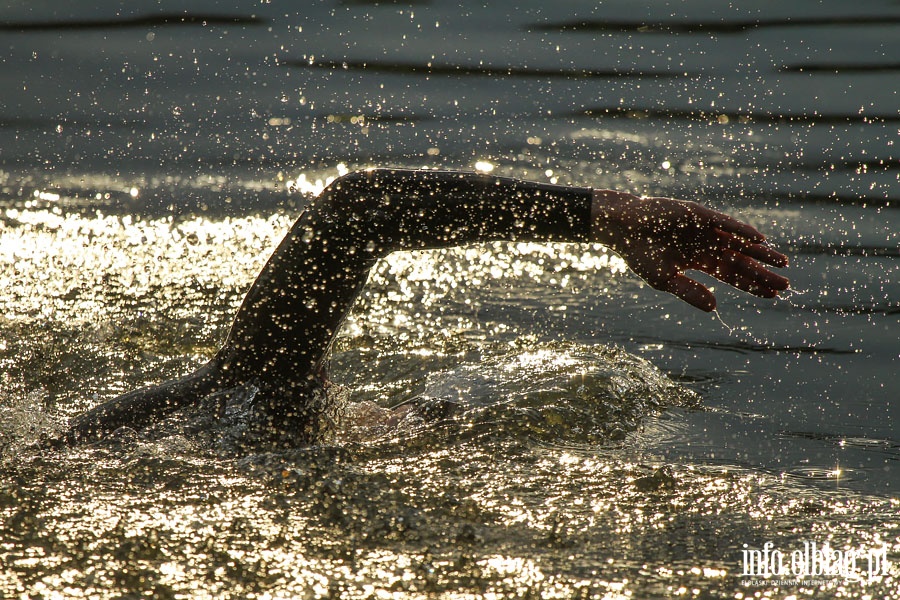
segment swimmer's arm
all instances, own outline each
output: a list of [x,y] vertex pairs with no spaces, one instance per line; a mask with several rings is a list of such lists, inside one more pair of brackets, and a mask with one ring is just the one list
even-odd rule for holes
[[449,247],[492,240],[590,242],[592,189],[535,183],[472,173],[423,170],[376,169],[345,175],[335,181],[309,204],[280,244],[248,292],[222,349],[214,359],[223,375],[230,380],[318,377],[332,340],[378,259],[393,251]]
[[591,189],[548,185],[469,173],[378,169],[344,175],[311,201],[277,247],[247,293],[221,349],[206,366],[185,377],[129,393],[109,401],[76,418],[63,439],[69,443],[94,439],[122,426],[141,427],[178,408],[192,404],[217,391],[254,381],[261,398],[289,398],[288,404],[302,406],[311,386],[324,385],[323,361],[336,334],[378,259],[393,251],[445,247],[492,240],[590,241]]
[[767,270],[762,263],[783,267],[788,259],[763,245],[764,236],[753,228],[727,216],[694,203],[660,198],[643,199],[629,194],[535,183],[471,173],[421,170],[377,169],[343,175],[312,201],[273,254],[248,293],[216,362],[238,382],[252,377],[317,375],[333,338],[378,259],[393,251],[445,247],[496,240],[552,242],[602,242],[621,255],[635,272],[654,287],[672,293],[700,309],[713,310],[716,301],[707,288],[683,275],[685,268],[704,271],[734,286],[768,298],[787,288],[787,280]]
[[288,396],[323,382],[322,367],[328,349],[377,260],[392,251],[444,247],[496,240],[552,242],[601,242],[620,254],[634,271],[655,287],[672,293],[699,308],[710,311],[716,303],[708,289],[683,275],[683,269],[699,269],[742,289],[768,298],[787,288],[787,280],[768,271],[763,265],[786,266],[787,258],[763,245],[764,237],[752,227],[694,203],[658,198],[643,199],[624,193],[536,183],[469,173],[379,169],[342,176],[310,203],[275,250],[246,295],[223,347],[207,365],[187,376],[113,399],[76,419],[64,439],[70,442],[95,438],[122,425],[141,426],[173,410],[222,389],[252,381],[280,388]]
[[656,289],[671,293],[701,310],[710,311],[716,308],[716,298],[706,286],[684,275],[686,268],[704,272],[730,285],[760,297],[771,298],[788,288],[789,281],[764,266],[787,267],[788,258],[765,244],[765,236],[750,225],[696,203],[665,198],[642,198],[626,193],[607,190],[595,190],[591,212],[592,239],[610,247],[623,258],[632,270]]

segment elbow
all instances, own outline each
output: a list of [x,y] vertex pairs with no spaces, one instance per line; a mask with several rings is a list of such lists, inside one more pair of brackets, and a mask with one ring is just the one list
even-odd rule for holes
[[376,192],[385,185],[385,175],[391,172],[386,169],[372,169],[368,170],[350,172],[339,177],[330,183],[316,199],[315,205],[326,205],[333,210],[352,215],[364,214],[376,208],[382,200]]
[[339,243],[357,251],[362,251],[377,258],[392,251],[392,238],[389,225],[390,219],[384,169],[351,172],[332,181],[308,207],[309,223],[319,235],[330,239],[332,245]]
[[387,177],[391,172],[387,169],[371,169],[364,171],[356,171],[342,175],[330,183],[314,201],[312,207],[345,219],[351,219],[359,221],[371,221],[382,210],[386,193]]

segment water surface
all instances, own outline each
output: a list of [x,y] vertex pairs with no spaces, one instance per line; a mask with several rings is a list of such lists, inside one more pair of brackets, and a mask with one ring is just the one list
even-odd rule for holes
[[[569,597],[796,595],[897,597],[900,554],[900,435],[898,431],[900,278],[898,274],[898,7],[893,3],[766,3],[744,8],[694,0],[677,6],[615,2],[496,6],[334,1],[298,7],[249,3],[97,3],[88,8],[33,1],[1,10],[0,202],[0,595],[12,597],[272,597],[477,595]],[[794,293],[772,304],[717,286],[720,313],[708,316],[646,287],[600,246],[505,244],[393,255],[378,265],[336,344],[329,367],[352,413],[337,438],[308,449],[234,448],[225,424],[197,433],[198,414],[182,414],[150,432],[122,433],[96,446],[64,451],[36,450],[30,443],[91,406],[132,388],[188,372],[215,352],[248,285],[301,208],[329,179],[356,168],[390,166],[481,169],[503,175],[695,199],[749,220],[791,256]],[[787,554],[811,542],[849,550],[887,549],[889,572],[862,582],[831,577],[755,581],[742,575],[744,551],[770,543]],[[377,424],[378,409],[412,401],[421,408],[399,422]]]

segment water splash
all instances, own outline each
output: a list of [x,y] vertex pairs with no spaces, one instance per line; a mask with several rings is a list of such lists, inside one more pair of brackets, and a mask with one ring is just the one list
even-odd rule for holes
[[[725,321],[721,313],[718,308],[713,311],[715,317],[728,333],[730,337],[746,342],[752,343],[764,348],[772,347],[772,342],[768,339],[757,336],[747,327],[740,327],[731,325]],[[788,303],[792,308],[805,308],[792,300],[792,297],[810,294],[811,290],[798,290],[792,288],[780,293],[777,300]]]
[[525,340],[511,346],[498,344],[482,346],[480,353],[458,364],[430,372],[416,397],[401,400],[394,410],[358,410],[362,419],[372,421],[374,439],[404,439],[407,444],[437,445],[451,439],[504,439],[560,446],[587,448],[620,443],[646,418],[670,407],[695,405],[700,399],[694,392],[674,382],[652,364],[619,348],[568,343],[541,343]]
[[26,393],[22,385],[7,385],[5,390],[0,388],[0,467],[5,467],[21,458],[23,451],[37,444],[40,440],[52,437],[61,432],[64,426],[64,421],[48,411],[45,405],[48,394],[45,389],[36,389]]

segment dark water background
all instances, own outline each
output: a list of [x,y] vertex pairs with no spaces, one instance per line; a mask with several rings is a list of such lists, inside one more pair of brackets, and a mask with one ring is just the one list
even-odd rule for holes
[[[0,597],[214,597],[522,595],[598,597],[751,594],[897,597],[900,554],[899,230],[900,8],[896,2],[762,2],[733,8],[716,2],[458,4],[334,1],[305,4],[192,2],[17,3],[0,13]],[[386,428],[358,426],[322,448],[235,454],[172,425],[154,437],[128,436],[91,448],[63,452],[35,451],[28,443],[82,410],[125,390],[186,372],[212,354],[253,276],[311,193],[347,169],[387,165],[489,170],[504,175],[696,199],[754,223],[790,256],[794,294],[772,304],[718,286],[720,315],[704,315],[646,287],[599,247],[495,244],[483,247],[392,256],[378,267],[335,348],[330,371],[351,400],[388,407],[419,395],[465,406],[456,418]],[[760,548],[768,540],[787,553],[809,542],[856,549],[887,547],[893,571],[870,581],[749,585],[741,575],[742,548]]]

